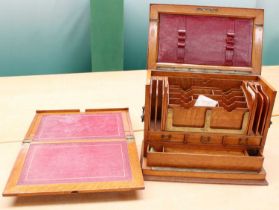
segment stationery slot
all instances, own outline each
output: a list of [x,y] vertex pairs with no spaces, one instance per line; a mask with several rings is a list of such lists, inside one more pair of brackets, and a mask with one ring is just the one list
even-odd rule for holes
[[155,109],[156,103],[156,94],[157,80],[153,79],[152,81],[151,79],[151,119],[154,123],[155,115],[155,111],[156,107]]
[[161,121],[161,130],[165,130],[167,118],[167,113],[169,97],[169,87],[167,78],[165,78],[161,81],[163,82],[162,87],[162,107],[161,114],[162,112]]
[[263,90],[262,86],[260,85],[257,86],[259,92],[262,94],[263,98],[263,112],[259,121],[258,131],[260,135],[263,135],[264,129],[265,126],[268,113],[269,110],[268,109],[270,103],[269,98],[265,92]]
[[[209,79],[185,78],[176,78],[172,77],[168,78],[170,95],[168,109],[169,107],[169,115],[168,120],[171,120],[171,126],[169,122],[168,130],[183,131],[184,127],[187,131],[194,131],[195,127],[203,130],[195,130],[200,132],[204,131],[213,132],[223,132],[219,129],[227,130],[235,130],[238,134],[243,134],[247,132],[247,127],[249,123],[248,118],[252,118],[249,113],[255,102],[250,93],[248,100],[245,93],[243,90],[245,86],[242,81],[221,80]],[[211,100],[215,100],[217,104],[216,107],[204,106],[196,106],[197,100],[201,95],[210,99]],[[248,92],[246,87],[245,91]]]
[[214,109],[212,109],[211,113],[210,126],[211,128],[228,129],[241,129],[242,127],[244,115],[247,110],[248,109],[235,109],[232,111],[228,111],[222,107],[218,107]]
[[179,107],[173,109],[173,123],[171,123],[175,126],[197,127],[199,127],[200,128],[205,126],[206,107],[199,107],[183,108]]
[[152,89],[151,106],[151,127],[156,130],[161,128],[162,111],[163,95],[163,79],[161,78],[154,78],[153,80],[152,78],[152,83],[151,91]]
[[192,108],[194,105],[196,101],[196,100],[192,98],[187,102],[186,100],[186,102],[183,100],[180,101],[180,106],[187,109],[190,108]]
[[256,135],[260,135],[259,130],[259,124],[263,114],[264,97],[259,91],[257,85],[253,84],[254,90],[255,90],[258,97],[258,102],[255,114],[256,119],[257,119],[259,120],[255,120],[253,124],[253,131]]
[[203,149],[192,147],[182,147],[168,146],[162,147],[157,150],[149,146],[147,153],[147,165],[155,167],[169,167],[188,168],[197,169],[195,168],[204,169],[223,170],[227,170],[260,171],[262,167],[263,160],[263,156],[259,150],[250,150],[242,149],[244,150],[236,149],[216,149],[212,150],[208,149]]
[[250,88],[250,92],[252,90],[255,97],[256,104],[254,105],[253,109],[253,113],[254,115],[250,117],[253,118],[254,118],[252,126],[251,126],[249,131],[250,133],[254,133],[256,135],[263,135],[264,129],[264,125],[265,125],[268,112],[269,104],[269,98],[265,92],[260,84],[256,82],[249,82],[246,84],[247,88]]
[[256,135],[256,131],[253,130],[253,124],[255,123],[255,119],[256,111],[258,104],[258,95],[254,88],[253,87],[250,82],[244,81],[242,85],[242,89],[246,97],[248,107],[250,112],[249,113],[249,123],[250,121],[248,128],[248,134],[251,135]]
[[158,97],[159,91],[159,81],[157,80],[156,86],[156,90],[155,95],[156,93],[155,106],[155,115],[154,119],[155,131],[157,127],[158,110],[158,99],[159,95]]

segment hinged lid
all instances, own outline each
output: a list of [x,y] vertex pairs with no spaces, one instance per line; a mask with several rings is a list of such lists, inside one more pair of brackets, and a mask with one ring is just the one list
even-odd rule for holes
[[148,50],[148,69],[155,70],[170,70],[168,71],[178,70],[199,72],[204,69],[207,72],[227,74],[261,74],[263,23],[263,9],[257,9],[232,8],[216,7],[193,6],[179,5],[157,5],[155,4],[150,6],[150,20]]

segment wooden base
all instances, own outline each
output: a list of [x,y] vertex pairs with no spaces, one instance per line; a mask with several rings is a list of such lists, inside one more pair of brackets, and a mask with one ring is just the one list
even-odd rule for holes
[[248,185],[264,185],[262,186],[269,185],[265,178],[267,174],[263,168],[260,172],[242,171],[216,170],[194,169],[188,169],[157,167],[150,167],[146,165],[146,158],[141,157],[141,162],[144,180],[149,181],[159,181],[182,182],[196,183],[219,184],[225,184]]

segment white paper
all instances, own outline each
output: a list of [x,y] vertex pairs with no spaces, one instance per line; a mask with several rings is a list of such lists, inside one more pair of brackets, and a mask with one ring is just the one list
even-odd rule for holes
[[218,101],[214,100],[203,95],[199,95],[198,99],[196,101],[194,106],[199,107],[216,107],[218,103]]

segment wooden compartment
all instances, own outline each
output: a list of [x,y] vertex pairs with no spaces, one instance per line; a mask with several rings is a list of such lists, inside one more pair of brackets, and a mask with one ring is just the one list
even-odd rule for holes
[[171,132],[166,133],[162,134],[163,133],[150,132],[148,136],[148,138],[154,140],[154,141],[158,141],[175,142],[183,142],[185,137],[184,138],[184,134],[175,134]]
[[[242,81],[229,81],[212,79],[190,78],[181,78],[169,77],[169,101],[168,108],[172,116],[167,119],[171,121],[172,126],[168,128],[169,131],[176,130],[175,127],[202,128],[206,129],[206,127],[212,129],[212,132],[219,132],[215,129],[229,129],[242,130],[242,134],[246,131],[248,123],[248,119],[249,111],[253,108],[248,106],[247,99],[242,88],[246,87]],[[206,96],[208,98],[218,102],[217,107],[208,107],[206,106],[202,107],[194,105],[200,95]],[[247,120],[244,120],[246,116]]]
[[264,159],[262,155],[259,151],[253,152],[245,150],[236,150],[220,149],[212,150],[208,149],[192,148],[187,148],[163,147],[161,151],[156,151],[153,147],[149,147],[147,154],[147,166],[153,166],[174,167],[181,168],[185,167],[190,168],[211,169],[228,170],[243,170],[260,171],[262,167],[263,159]]
[[210,123],[210,127],[212,128],[231,129],[241,129],[242,127],[244,115],[247,110],[241,109],[234,110],[230,112],[226,110],[223,108],[214,108],[216,109],[212,109]]
[[223,136],[221,135],[212,135],[204,136],[206,135],[197,134],[193,133],[195,134],[185,134],[185,143],[188,144],[198,145],[200,144],[205,145],[209,145],[214,144],[218,145],[222,144],[223,138]]
[[239,145],[256,146],[260,146],[261,144],[261,137],[256,136],[248,137],[243,137],[229,136],[225,136],[223,139],[223,144],[226,145]]
[[144,138],[142,156],[142,166],[144,177],[149,180],[186,181],[213,183],[258,184],[267,184],[263,167],[263,152],[271,119],[271,115],[275,99],[276,92],[261,76],[262,37],[263,31],[263,10],[253,9],[214,7],[179,5],[155,5],[150,5],[150,19],[148,49],[148,68],[146,90],[144,121]]
[[175,107],[174,109],[173,107],[173,119],[172,124],[173,126],[184,127],[204,127],[205,125],[206,108],[204,107],[192,107],[187,109],[179,107]]

